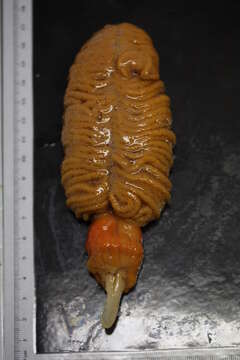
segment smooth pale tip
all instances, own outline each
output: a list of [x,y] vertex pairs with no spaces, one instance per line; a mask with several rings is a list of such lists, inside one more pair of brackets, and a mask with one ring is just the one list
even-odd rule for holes
[[125,287],[125,281],[122,274],[119,272],[115,274],[109,274],[106,276],[105,285],[105,289],[107,293],[107,298],[105,304],[104,309],[101,320],[102,324],[103,327],[107,329],[112,327],[117,317],[121,298],[123,292]]

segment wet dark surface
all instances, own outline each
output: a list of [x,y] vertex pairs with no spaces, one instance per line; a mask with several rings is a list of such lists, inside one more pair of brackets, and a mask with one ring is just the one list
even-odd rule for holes
[[[239,83],[240,73],[239,26],[237,16],[239,9],[237,2],[229,2],[226,8],[218,7],[218,11],[202,7],[185,8],[182,2],[172,2],[160,6],[154,1],[89,1],[35,2],[35,69],[35,225],[36,292],[37,306],[37,347],[39,352],[153,349],[184,347],[240,346],[240,154]],[[119,320],[112,334],[106,334],[99,321],[105,296],[104,292],[89,275],[85,267],[87,259],[84,247],[88,225],[77,221],[72,213],[66,208],[64,193],[60,183],[60,166],[63,156],[60,141],[63,108],[62,103],[69,68],[77,51],[92,34],[107,23],[116,23],[122,21],[132,22],[149,32],[160,55],[160,75],[172,100],[173,127],[177,137],[177,145],[175,149],[175,161],[171,177],[173,184],[172,200],[160,219],[144,228],[145,258],[136,288],[123,298]]]

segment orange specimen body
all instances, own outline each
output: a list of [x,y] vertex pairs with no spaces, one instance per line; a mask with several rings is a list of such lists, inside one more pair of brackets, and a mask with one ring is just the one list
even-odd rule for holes
[[135,284],[137,275],[141,264],[143,253],[141,229],[137,225],[117,217],[110,214],[104,214],[95,220],[90,227],[86,247],[89,256],[88,267],[89,271],[93,273],[98,282],[102,284],[103,287],[105,287],[104,279],[106,278],[106,274],[110,273],[114,274],[120,271],[125,281],[125,287],[124,292],[128,292]]
[[144,31],[133,25],[124,23],[118,25],[106,26],[98,32],[85,44],[77,55],[69,73],[69,79],[64,101],[64,123],[62,133],[62,139],[65,155],[62,165],[62,183],[66,192],[67,204],[77,217],[86,220],[96,217],[90,228],[86,248],[89,256],[88,269],[105,288],[108,274],[121,274],[124,284],[123,291],[127,292],[134,286],[143,256],[142,238],[140,227],[159,217],[163,208],[170,198],[171,185],[169,174],[173,161],[173,148],[176,139],[171,127],[170,99],[165,93],[164,83],[159,79],[159,58],[150,38]]

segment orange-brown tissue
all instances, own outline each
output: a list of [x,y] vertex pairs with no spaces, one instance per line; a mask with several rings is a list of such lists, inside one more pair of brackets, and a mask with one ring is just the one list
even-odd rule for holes
[[90,227],[86,244],[86,248],[89,258],[87,265],[88,269],[96,278],[101,285],[105,288],[105,279],[107,273],[115,274],[120,271],[121,272],[125,282],[124,292],[127,292],[135,285],[139,269],[142,261],[143,255],[142,237],[141,230],[138,226],[128,221],[109,214],[105,214],[100,216],[94,221]]
[[170,199],[172,186],[169,175],[173,160],[173,149],[176,139],[171,127],[172,120],[169,97],[165,93],[165,86],[159,75],[159,59],[150,37],[141,29],[131,24],[124,23],[119,25],[106,26],[98,32],[82,47],[69,71],[69,78],[64,100],[64,123],[62,133],[62,141],[65,155],[61,170],[62,182],[65,190],[67,206],[73,211],[77,218],[87,219],[95,219],[90,227],[86,247],[89,256],[88,269],[107,292],[107,299],[102,318],[102,323],[105,328],[111,327],[116,319],[122,293],[127,292],[135,285],[143,256],[142,237],[140,227],[159,217],[165,205]]
[[67,199],[67,206],[71,208],[77,218],[88,220],[91,216],[111,211],[121,218],[130,219],[139,226],[143,226],[160,216],[162,210],[170,198],[171,184],[169,177],[169,172],[173,162],[172,150],[175,143],[175,136],[171,129],[171,120],[170,99],[165,93],[164,83],[159,79],[158,60],[158,55],[149,36],[142,30],[131,24],[121,24],[105,27],[93,36],[83,47],[77,55],[69,73],[69,79],[64,100],[64,124],[62,134],[62,141],[64,148],[65,156],[62,166],[62,181]]
[[86,243],[86,247],[89,257],[87,265],[89,272],[93,274],[98,282],[104,287],[107,293],[107,298],[102,317],[102,326],[109,329],[115,322],[118,312],[119,304],[121,299],[122,293],[127,292],[135,285],[140,266],[141,266],[143,256],[142,237],[141,231],[139,227],[130,221],[122,219],[111,214],[103,214],[96,219],[92,224],[89,230],[88,238]]

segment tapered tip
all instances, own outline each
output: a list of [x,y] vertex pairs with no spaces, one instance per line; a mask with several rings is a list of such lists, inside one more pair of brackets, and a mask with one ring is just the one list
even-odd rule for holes
[[105,304],[104,309],[101,320],[102,324],[103,327],[107,329],[112,327],[117,317],[121,298],[123,292],[125,287],[125,281],[122,274],[119,272],[115,274],[108,274],[106,277],[105,285],[105,289],[107,293],[107,298]]

